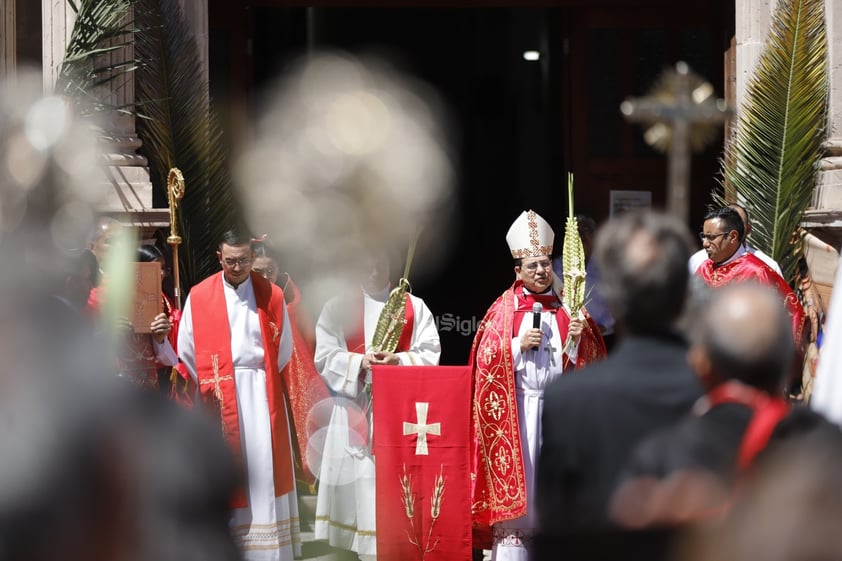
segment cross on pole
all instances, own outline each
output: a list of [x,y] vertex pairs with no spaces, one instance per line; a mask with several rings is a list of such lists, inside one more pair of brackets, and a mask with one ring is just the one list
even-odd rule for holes
[[403,422],[403,435],[417,434],[417,439],[415,453],[417,455],[428,455],[427,434],[436,435],[441,435],[441,423],[435,423],[427,424],[427,417],[429,406],[429,402],[415,402],[417,423]]
[[720,99],[713,98],[713,87],[692,73],[686,63],[678,62],[673,70],[665,74],[658,85],[647,97],[630,99],[623,102],[620,108],[628,120],[653,125],[645,133],[646,141],[657,148],[668,152],[667,211],[687,223],[689,219],[689,182],[691,162],[691,149],[700,149],[707,143],[721,124],[733,115],[733,111]]

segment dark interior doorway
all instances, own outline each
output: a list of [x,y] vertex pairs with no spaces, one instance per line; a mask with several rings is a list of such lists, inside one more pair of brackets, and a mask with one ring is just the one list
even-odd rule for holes
[[[443,349],[442,364],[464,364],[468,359],[473,334],[487,307],[513,280],[512,262],[504,239],[508,227],[521,211],[531,207],[550,220],[561,214],[565,198],[556,191],[564,171],[559,142],[560,83],[556,78],[560,40],[551,34],[559,17],[557,9],[465,9],[305,8],[253,7],[251,11],[253,114],[258,113],[264,91],[282,74],[287,65],[309,49],[342,49],[357,54],[373,54],[392,62],[397,68],[432,85],[445,107],[457,167],[457,211],[451,229],[453,234],[444,247],[430,248],[447,254],[438,270],[412,278],[414,293],[424,299],[438,320]],[[540,52],[537,62],[523,59],[527,49]]]

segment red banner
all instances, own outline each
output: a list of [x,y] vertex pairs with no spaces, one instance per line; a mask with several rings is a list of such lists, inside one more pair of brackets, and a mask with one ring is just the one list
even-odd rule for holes
[[471,556],[470,455],[471,374],[468,366],[377,366],[373,368],[374,446],[376,469],[376,501],[377,557],[379,561],[469,561]]

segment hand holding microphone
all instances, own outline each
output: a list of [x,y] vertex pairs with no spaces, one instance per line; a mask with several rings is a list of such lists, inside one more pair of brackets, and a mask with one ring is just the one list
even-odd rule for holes
[[532,328],[524,333],[520,341],[521,352],[531,349],[535,349],[541,345],[542,333],[540,329],[541,323],[541,315],[543,310],[543,306],[539,301],[533,304],[532,314],[533,312],[533,319]]

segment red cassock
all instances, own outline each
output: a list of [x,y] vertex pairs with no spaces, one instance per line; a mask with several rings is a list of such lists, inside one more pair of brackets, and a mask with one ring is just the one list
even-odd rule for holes
[[464,366],[375,366],[373,370],[374,452],[376,463],[376,502],[377,558],[381,561],[404,561],[413,560],[438,561],[467,560],[471,559],[470,488],[470,400],[471,390],[470,367]]
[[801,342],[803,337],[806,317],[802,306],[795,293],[785,280],[770,267],[762,261],[750,253],[746,253],[736,259],[726,264],[715,267],[712,260],[708,259],[695,271],[710,287],[717,288],[732,283],[754,281],[766,286],[770,286],[780,293],[791,318],[793,336],[797,346]]

